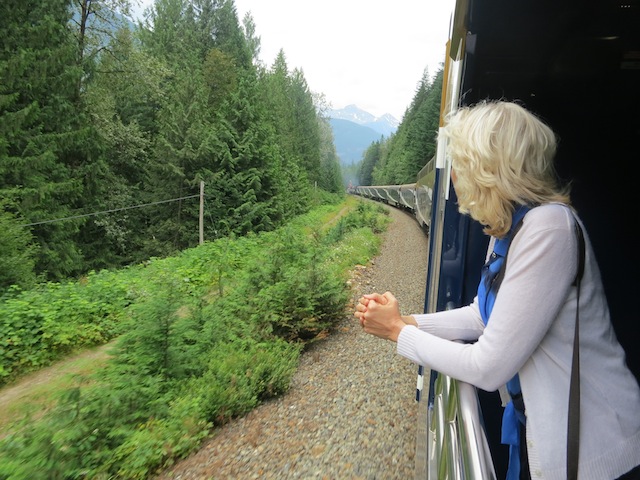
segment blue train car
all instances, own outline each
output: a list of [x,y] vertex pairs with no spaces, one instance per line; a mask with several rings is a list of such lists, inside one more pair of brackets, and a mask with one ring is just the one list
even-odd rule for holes
[[[637,308],[639,253],[635,236],[637,177],[631,173],[631,165],[639,160],[640,119],[636,112],[640,106],[640,5],[639,1],[582,0],[458,0],[453,12],[445,66],[441,118],[454,109],[486,99],[518,100],[548,122],[559,135],[558,172],[565,179],[572,179],[572,200],[589,232],[601,270],[616,333],[627,353],[627,361],[636,377],[640,379],[640,339]],[[423,372],[416,478],[440,479],[505,478],[508,460],[506,447],[500,444],[501,409],[498,393],[481,391],[434,372]],[[477,223],[458,213],[445,145],[437,145],[430,225],[430,247],[425,311],[439,311],[469,303],[475,295],[488,240]]]

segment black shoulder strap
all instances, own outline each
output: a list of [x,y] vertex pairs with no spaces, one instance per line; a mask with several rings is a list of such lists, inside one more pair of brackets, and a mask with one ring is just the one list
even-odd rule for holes
[[567,480],[576,480],[578,476],[579,440],[580,406],[580,382],[579,347],[579,317],[580,283],[584,272],[585,256],[585,245],[583,232],[576,218],[575,225],[576,235],[578,239],[578,267],[574,283],[577,289],[576,295],[577,299],[573,348],[573,354],[570,384],[568,419],[567,448]]
[[[579,316],[580,284],[584,272],[585,258],[585,244],[583,230],[574,216],[576,236],[578,240],[578,260],[576,276],[573,284],[577,287],[577,298],[573,352],[572,367],[571,371],[568,413],[567,454],[567,480],[577,480],[579,449],[580,391],[579,338]],[[498,272],[492,285],[492,289],[497,292],[502,281],[509,249],[508,248],[499,272]],[[511,242],[522,226],[523,219],[520,220],[511,233]]]

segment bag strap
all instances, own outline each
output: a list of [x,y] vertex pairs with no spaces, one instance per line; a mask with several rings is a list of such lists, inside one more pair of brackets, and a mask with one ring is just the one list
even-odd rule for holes
[[576,218],[575,220],[575,228],[578,241],[578,267],[576,277],[574,283],[577,289],[576,297],[577,299],[573,348],[573,355],[570,382],[567,443],[567,480],[577,480],[578,468],[579,446],[580,395],[579,335],[579,313],[580,285],[582,276],[584,271],[585,255],[585,245],[583,232]]

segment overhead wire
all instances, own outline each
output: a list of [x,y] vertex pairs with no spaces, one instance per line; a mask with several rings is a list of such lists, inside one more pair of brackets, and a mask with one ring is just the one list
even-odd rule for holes
[[26,227],[56,222],[66,220],[76,219],[109,213],[150,206],[182,200],[199,197],[200,193],[188,196],[165,200],[125,207],[96,212],[65,217],[36,222],[20,225],[22,227]]

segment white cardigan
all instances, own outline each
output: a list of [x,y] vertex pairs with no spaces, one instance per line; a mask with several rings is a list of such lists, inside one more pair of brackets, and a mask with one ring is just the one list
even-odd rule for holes
[[[497,390],[518,372],[526,408],[527,424],[527,445],[532,479],[559,480],[566,479],[566,447],[568,399],[576,303],[576,287],[572,286],[577,266],[577,240],[574,230],[574,216],[565,205],[549,204],[532,209],[525,217],[520,231],[512,241],[503,280],[487,326],[483,324],[475,298],[472,305],[438,313],[414,315],[419,327],[407,326],[402,329],[397,342],[397,352],[412,361],[488,391]],[[640,464],[640,386],[625,362],[625,354],[614,333],[596,260],[585,230],[586,254],[585,269],[580,292],[580,332],[581,408],[579,478],[583,480],[612,480]],[[494,247],[491,239],[488,254]]]

